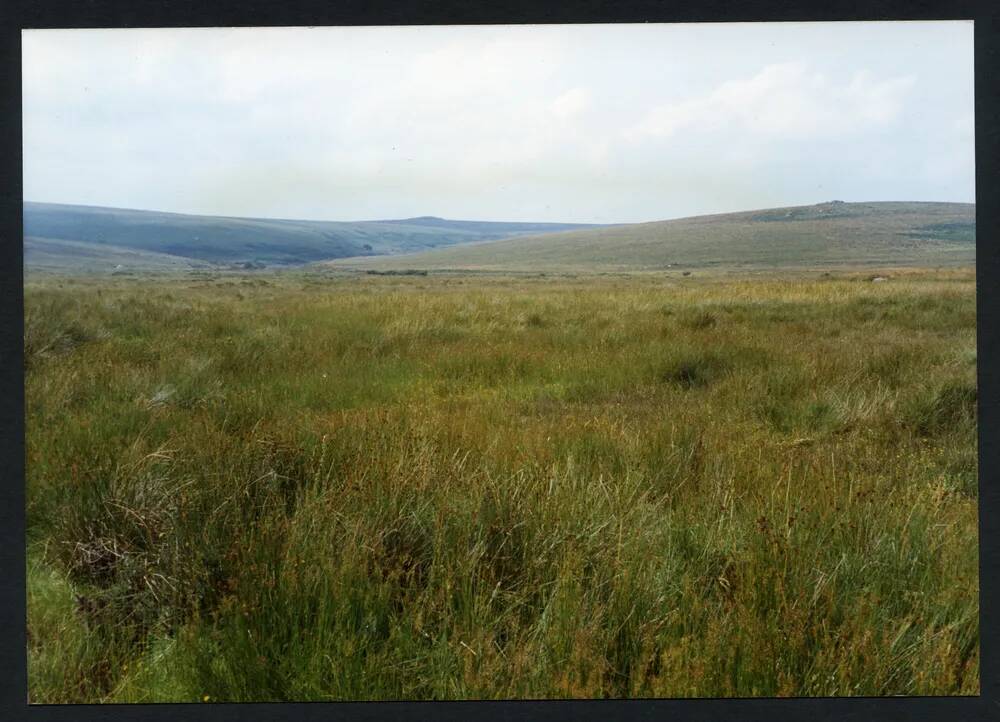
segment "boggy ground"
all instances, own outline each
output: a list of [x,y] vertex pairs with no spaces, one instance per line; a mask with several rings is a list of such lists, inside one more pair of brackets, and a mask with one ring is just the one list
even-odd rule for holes
[[25,327],[30,698],[33,702],[680,696],[976,694],[979,690],[975,310],[974,273],[962,271],[890,273],[888,282],[871,283],[868,274],[695,278],[657,276],[549,278],[461,276],[328,278],[293,274],[142,279],[28,278]]

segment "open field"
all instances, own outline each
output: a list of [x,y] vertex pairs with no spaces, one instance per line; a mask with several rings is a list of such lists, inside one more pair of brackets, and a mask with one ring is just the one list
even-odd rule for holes
[[868,273],[806,271],[759,277],[435,275],[327,277],[302,273],[182,276],[156,279],[28,277],[25,290],[29,679],[32,702],[968,694],[979,692],[975,280],[971,267],[944,271],[889,270],[887,282],[871,283]]
[[703,270],[718,267],[747,270],[754,269],[856,265],[932,267],[946,265],[972,265],[975,259],[975,204],[902,202],[847,203],[831,202],[808,206],[777,208],[533,235],[475,244],[462,244],[422,252],[372,258],[331,260],[330,266],[366,269],[449,269],[505,271],[665,271]]

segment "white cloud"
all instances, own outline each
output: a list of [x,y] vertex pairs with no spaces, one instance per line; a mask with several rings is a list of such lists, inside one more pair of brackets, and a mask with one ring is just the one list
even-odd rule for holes
[[626,130],[626,137],[636,140],[646,136],[668,137],[684,130],[726,132],[744,132],[798,139],[838,136],[889,125],[901,114],[906,93],[916,82],[912,75],[879,80],[866,70],[858,70],[845,82],[811,70],[804,62],[768,65],[748,79],[727,81],[707,94],[654,108],[638,123]]
[[550,109],[555,116],[561,119],[568,119],[573,117],[586,110],[591,105],[591,94],[589,90],[585,88],[578,87],[567,91],[556,98],[550,105]]

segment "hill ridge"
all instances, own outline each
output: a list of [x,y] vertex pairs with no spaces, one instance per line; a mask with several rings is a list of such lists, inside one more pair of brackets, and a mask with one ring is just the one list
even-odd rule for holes
[[971,263],[975,260],[975,204],[926,201],[825,202],[818,204],[749,210],[589,229],[531,235],[376,259],[342,259],[328,264],[335,267],[369,269],[540,270],[656,270],[678,267],[771,267],[812,265],[893,264],[909,265]]
[[[269,266],[299,265],[333,258],[396,254],[468,242],[489,241],[523,234],[592,227],[585,224],[461,221],[425,217],[403,221],[323,221],[198,215],[133,209],[27,201],[23,204],[25,265],[32,269],[44,255],[44,267],[73,269],[85,260],[94,267],[110,264],[123,248],[143,254],[157,254],[154,265],[161,265],[164,256],[214,264],[245,264]],[[143,268],[143,257],[135,256],[136,268]],[[41,249],[42,238],[49,243]]]

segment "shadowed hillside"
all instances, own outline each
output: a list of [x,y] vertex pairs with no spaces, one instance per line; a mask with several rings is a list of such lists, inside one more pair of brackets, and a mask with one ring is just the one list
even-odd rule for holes
[[[157,256],[135,255],[128,259],[138,268],[159,268],[165,265],[187,266],[190,260],[222,264],[293,265],[341,257],[387,254],[420,251],[441,246],[586,227],[580,224],[455,221],[432,217],[382,221],[342,222],[262,219],[203,216],[109,208],[25,202],[24,211],[25,260],[31,268],[40,260],[45,268],[112,267],[122,262],[122,249]],[[57,246],[53,241],[73,242]]]
[[173,271],[213,267],[208,262],[172,255],[102,244],[33,237],[26,237],[24,244],[24,265],[33,270],[58,272],[71,268],[79,272],[122,272],[126,270],[157,271]]
[[846,203],[835,201],[811,206],[780,208],[526,236],[477,245],[465,245],[391,258],[354,259],[334,265],[370,269],[585,270],[653,270],[716,267],[760,267],[851,264],[934,265],[975,262],[975,204],[898,202]]

